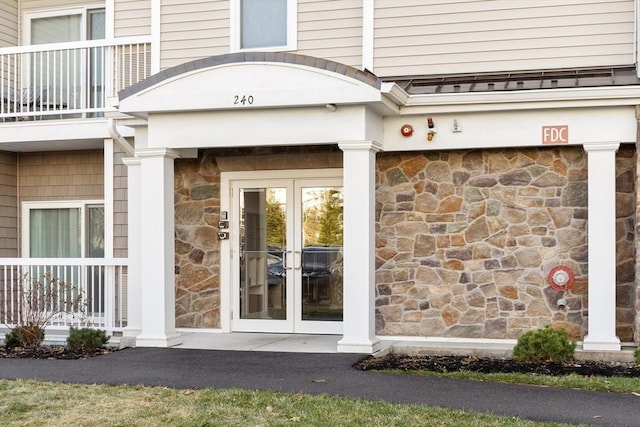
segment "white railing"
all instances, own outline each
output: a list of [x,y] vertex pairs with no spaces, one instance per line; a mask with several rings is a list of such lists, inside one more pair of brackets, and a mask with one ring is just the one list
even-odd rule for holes
[[150,36],[109,40],[100,40],[0,48],[0,121],[10,121],[52,118],[97,117],[102,116],[108,108],[106,98],[115,96],[117,92],[148,77],[151,73],[151,51]]
[[0,258],[0,325],[14,326],[35,310],[39,316],[51,316],[46,327],[90,327],[102,329],[110,332],[123,330],[127,323],[127,259],[76,258],[72,259],[46,258]]

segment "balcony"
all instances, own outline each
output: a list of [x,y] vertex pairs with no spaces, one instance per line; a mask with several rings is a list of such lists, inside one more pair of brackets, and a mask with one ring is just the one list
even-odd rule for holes
[[31,316],[48,316],[47,328],[62,329],[72,327],[90,327],[103,329],[111,333],[122,331],[127,325],[127,259],[74,258],[70,259],[56,258],[0,258],[0,325],[13,326]]
[[151,73],[151,49],[150,36],[109,40],[100,40],[0,48],[0,123],[54,119],[102,117],[110,109],[107,99],[116,95],[119,91],[148,77]]

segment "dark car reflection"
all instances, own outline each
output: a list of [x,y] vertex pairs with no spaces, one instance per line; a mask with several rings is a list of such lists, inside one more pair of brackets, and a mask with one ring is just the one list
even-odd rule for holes
[[[303,300],[312,302],[330,298],[330,289],[332,282],[336,284],[336,277],[342,278],[342,247],[328,247],[312,246],[303,248],[301,261],[302,275]],[[268,284],[273,285],[284,284],[285,277],[287,271],[284,267],[282,252],[269,254],[268,263]],[[294,266],[290,264],[291,270],[294,270]],[[287,261],[291,263],[295,261],[290,259]]]

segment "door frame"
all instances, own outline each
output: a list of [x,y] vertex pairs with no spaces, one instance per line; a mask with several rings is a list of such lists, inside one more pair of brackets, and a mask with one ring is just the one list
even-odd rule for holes
[[[221,328],[222,332],[230,332],[234,330],[233,324],[234,314],[234,284],[237,273],[234,269],[234,256],[239,256],[235,252],[239,233],[238,222],[234,216],[239,214],[231,208],[234,198],[232,194],[233,183],[237,181],[264,180],[276,180],[280,179],[291,180],[295,179],[306,180],[339,179],[342,183],[343,177],[343,168],[327,168],[325,169],[298,169],[221,172],[220,203],[221,220],[224,220],[225,211],[230,225],[228,230],[230,238],[226,240],[220,240],[220,300]],[[342,322],[334,322],[341,327],[329,328],[315,333],[342,333]],[[307,330],[303,330],[295,333],[314,333],[314,327]],[[328,321],[323,323],[332,323]]]

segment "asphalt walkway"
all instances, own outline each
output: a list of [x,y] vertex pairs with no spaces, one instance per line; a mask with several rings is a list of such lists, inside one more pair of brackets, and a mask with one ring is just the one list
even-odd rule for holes
[[83,360],[0,359],[0,379],[16,379],[20,378],[73,383],[92,383],[161,386],[176,388],[235,388],[334,395],[468,410],[514,416],[543,421],[616,426],[640,426],[640,396],[531,386],[527,386],[359,371],[350,366],[362,356],[350,354],[335,354],[177,349],[135,348]]

